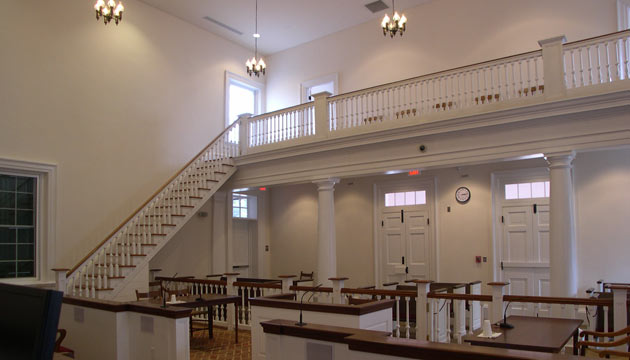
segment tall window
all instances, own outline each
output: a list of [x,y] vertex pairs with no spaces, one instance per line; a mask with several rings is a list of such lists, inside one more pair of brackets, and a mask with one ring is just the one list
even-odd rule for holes
[[253,195],[249,195],[241,193],[232,193],[232,218],[253,219],[257,219],[257,196]]
[[4,173],[0,175],[0,278],[15,278],[36,277],[36,231],[35,227],[37,214],[37,177],[18,176]]
[[[237,121],[239,115],[247,113],[254,115],[261,113],[261,103],[263,84],[258,83],[231,73],[226,72],[226,127]],[[238,143],[238,125],[229,135],[230,142]]]

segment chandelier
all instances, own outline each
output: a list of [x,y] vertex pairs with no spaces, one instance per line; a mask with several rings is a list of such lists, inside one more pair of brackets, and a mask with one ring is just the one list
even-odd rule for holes
[[246,63],[247,72],[250,76],[255,75],[259,77],[261,73],[265,76],[266,65],[264,61],[261,56],[257,61],[258,56],[257,51],[257,42],[259,37],[260,39],[260,34],[258,33],[257,26],[258,0],[256,0],[255,23],[255,32],[253,36],[255,40],[255,55],[252,59],[248,59]]
[[102,17],[106,26],[113,18],[117,26],[122,19],[122,14],[124,10],[124,7],[120,1],[116,6],[115,0],[109,0],[106,5],[105,0],[98,0],[94,6],[96,13],[96,19],[98,20]]
[[391,18],[386,14],[383,19],[381,24],[384,36],[387,36],[388,32],[392,39],[398,32],[402,36],[406,29],[406,25],[407,19],[404,14],[400,15],[395,11],[395,0],[392,0],[392,8],[393,14]]

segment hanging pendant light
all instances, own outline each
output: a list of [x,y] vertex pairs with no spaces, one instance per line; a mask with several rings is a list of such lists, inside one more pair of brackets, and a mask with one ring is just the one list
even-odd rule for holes
[[392,8],[393,14],[391,18],[386,14],[383,19],[381,24],[384,36],[390,35],[392,39],[398,32],[402,36],[406,28],[407,19],[404,14],[400,15],[395,10],[395,0],[392,0]]
[[255,76],[259,77],[261,73],[265,76],[266,65],[262,57],[258,58],[257,49],[257,42],[260,37],[257,26],[258,0],[256,0],[255,25],[255,32],[253,36],[255,40],[255,54],[253,58],[247,60],[246,65],[247,73],[251,76],[255,75]]
[[94,8],[96,12],[96,19],[98,20],[102,17],[106,26],[113,19],[117,26],[122,19],[122,15],[124,11],[124,7],[120,1],[116,4],[115,0],[109,0],[106,5],[105,0],[99,0],[95,3]]

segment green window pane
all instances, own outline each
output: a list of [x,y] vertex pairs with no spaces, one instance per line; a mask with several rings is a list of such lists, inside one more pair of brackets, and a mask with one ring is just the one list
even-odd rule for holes
[[24,229],[18,229],[18,242],[22,244],[27,243],[34,243],[34,229],[32,228],[28,228]]
[[35,268],[34,263],[35,265],[34,261],[19,261],[17,265],[17,270],[18,272],[17,277],[33,277],[35,272],[34,270]]
[[12,278],[16,277],[16,263],[14,262],[0,262],[0,278]]
[[35,253],[33,244],[29,244],[25,245],[18,245],[17,250],[17,259],[20,260],[34,260]]
[[16,246],[15,244],[11,245],[4,244],[0,244],[0,261],[15,260],[16,258]]
[[8,192],[0,191],[0,208],[8,208],[12,209],[15,208],[15,193],[13,192]]
[[33,194],[19,193],[17,193],[17,208],[20,209],[33,209],[34,207]]
[[239,208],[233,208],[233,217],[238,218],[239,216]]
[[35,182],[35,178],[25,177],[17,177],[17,191],[20,192],[34,193]]
[[4,210],[0,209],[0,225],[15,225],[15,210]]
[[243,218],[247,218],[247,208],[241,208],[241,217]]
[[0,175],[0,190],[11,191],[15,191],[16,189],[16,178],[15,176],[5,175]]
[[0,227],[0,243],[15,243],[16,241],[16,230],[14,229],[4,227]]
[[17,225],[33,225],[33,211],[31,210],[17,210]]
[[233,208],[235,208],[239,207],[239,200],[237,199],[235,200],[233,200]]

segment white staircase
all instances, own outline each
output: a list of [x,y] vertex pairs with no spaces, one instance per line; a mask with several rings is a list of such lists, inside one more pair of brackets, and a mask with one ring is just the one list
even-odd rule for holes
[[238,121],[227,128],[135,212],[130,216],[100,244],[66,274],[65,293],[69,295],[105,299],[113,299],[142,269],[146,269],[149,261],[213,195],[231,176],[236,170],[232,159],[240,154],[238,139]]

